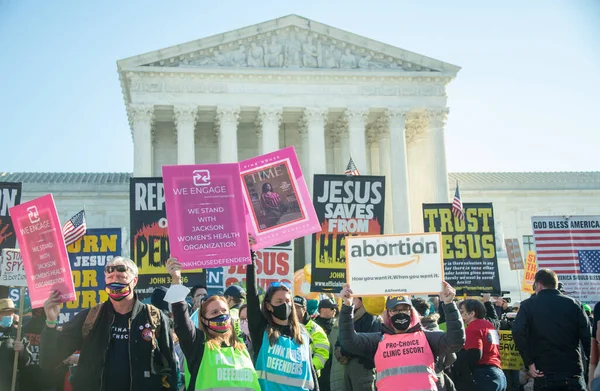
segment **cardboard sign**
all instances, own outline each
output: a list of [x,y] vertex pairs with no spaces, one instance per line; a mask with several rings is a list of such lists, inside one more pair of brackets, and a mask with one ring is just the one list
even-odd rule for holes
[[512,334],[512,330],[500,330],[498,331],[500,339],[499,352],[500,352],[502,369],[505,370],[521,370],[524,366],[524,364],[521,356],[515,345]]
[[249,264],[251,260],[244,210],[243,196],[240,179],[239,166],[235,164],[229,164],[162,166],[170,243],[170,254],[181,262],[184,269],[197,268],[205,268],[243,264]]
[[22,183],[14,183],[4,182],[0,184],[0,249],[9,248],[14,248],[16,245],[16,238],[14,225],[9,214],[9,209],[21,203]]
[[526,260],[525,271],[523,278],[522,287],[522,291],[526,293],[533,294],[534,290],[533,286],[535,278],[535,275],[537,271],[536,254],[532,251],[528,251]]
[[20,250],[18,249],[6,249],[2,249],[2,259],[0,271],[0,285],[4,286],[25,287],[27,286],[25,271]]
[[[271,283],[277,281],[286,282],[292,285],[294,280],[294,249],[293,240],[286,243],[256,251],[257,260],[256,261],[256,273],[259,291],[265,292]],[[225,288],[231,285],[241,285],[245,290],[246,286],[246,265],[238,265],[224,269]]]
[[442,290],[443,270],[443,263],[441,237],[439,233],[346,237],[347,277],[355,296],[386,295],[401,294],[405,295],[422,294],[437,294]]
[[311,286],[310,292],[339,292],[347,280],[346,271],[346,237],[360,235],[383,235],[385,209],[385,177],[379,176],[314,175],[314,188],[313,200],[321,228],[312,238],[311,267],[312,271]]
[[61,302],[71,301],[75,299],[75,292],[67,253],[60,223],[52,195],[48,194],[10,209],[10,213],[15,229],[24,264],[31,300],[32,308],[40,308],[50,295],[52,291],[59,291]]
[[509,263],[511,270],[524,270],[524,265],[523,260],[518,239],[505,239],[505,244],[508,257]]
[[248,232],[254,236],[257,242],[254,248],[258,250],[314,233],[321,230],[312,201],[293,146],[284,149],[240,162],[240,172],[243,188]]
[[495,238],[495,227],[492,203],[463,203],[465,220],[458,219],[451,212],[451,204],[447,204],[423,204],[424,227],[426,232],[438,232],[442,233],[445,280],[453,286],[459,295],[464,293],[470,295],[477,296],[482,292],[501,292]]

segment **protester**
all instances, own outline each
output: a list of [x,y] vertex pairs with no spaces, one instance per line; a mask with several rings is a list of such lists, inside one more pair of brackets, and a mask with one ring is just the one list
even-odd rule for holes
[[[505,391],[507,387],[507,380],[502,369],[499,348],[500,341],[498,332],[492,323],[485,319],[488,312],[482,301],[471,299],[466,299],[459,304],[459,309],[462,319],[466,325],[466,341],[463,349],[458,355],[456,367],[468,367],[472,376],[473,390],[490,391]],[[471,379],[457,379],[457,387],[462,390],[467,387],[460,387],[464,384],[471,384]]]
[[329,341],[325,332],[321,327],[310,318],[307,309],[307,300],[300,296],[295,296],[293,299],[298,321],[305,326],[309,334],[311,343],[310,343],[313,365],[319,376],[321,369],[323,369],[329,357],[329,352],[330,346]]
[[[339,334],[339,327],[337,323],[337,317],[338,309],[336,304],[331,300],[327,298],[320,301],[318,305],[318,315],[314,320],[324,331],[327,336],[329,344],[329,357],[318,378],[320,391],[339,390],[343,389],[343,368],[339,362],[333,358],[333,350]],[[335,387],[332,385],[335,381]]]
[[242,304],[243,305],[246,298],[246,293],[242,287],[238,285],[231,285],[226,289],[224,293],[224,297],[227,301],[230,310],[230,314],[236,331],[236,335],[240,336],[241,334],[239,318],[239,310]]
[[109,300],[94,307],[80,312],[58,332],[56,328],[60,311],[60,293],[55,291],[45,303],[46,325],[41,334],[40,359],[42,370],[51,371],[76,350],[80,350],[80,358],[78,368],[70,380],[74,391],[103,390],[130,390],[134,391],[175,390],[177,382],[170,328],[167,317],[153,305],[145,305],[139,301],[134,289],[138,281],[138,269],[134,262],[127,258],[116,257],[105,264],[105,282]]
[[207,296],[208,292],[207,287],[204,285],[195,285],[191,290],[190,295],[192,299],[192,312],[198,310],[201,304],[203,299]]
[[[178,337],[187,362],[186,379],[186,386],[188,390],[217,390],[233,389],[261,391],[252,361],[244,343],[238,340],[233,324],[229,306],[225,297],[215,295],[204,299],[199,311],[199,329],[192,321],[187,310],[184,293],[180,298],[175,297],[172,306],[175,322],[175,332]],[[173,287],[181,284],[181,264],[174,258],[170,258],[167,262],[167,270],[171,276]]]
[[249,329],[247,315],[247,304],[243,304],[239,309],[240,323],[240,328],[242,335],[242,339],[246,346],[251,357],[254,357],[253,349]]
[[[375,364],[373,356],[365,356],[358,354],[351,354],[349,350],[342,346],[338,338],[334,352],[336,358],[340,364],[344,365],[344,388],[348,391],[370,391],[375,390]],[[381,330],[381,319],[377,316],[368,313],[363,305],[362,297],[353,297],[353,303],[354,307],[353,312],[353,322],[354,330],[358,333],[379,333]]]
[[588,321],[580,305],[573,299],[560,293],[558,289],[558,280],[555,272],[549,269],[541,269],[535,274],[534,285],[536,295],[522,302],[512,327],[512,331],[515,344],[521,355],[525,364],[529,369],[529,374],[535,379],[534,384],[536,390],[586,390],[583,372],[583,367],[580,351],[581,344],[586,351],[586,356],[589,357],[590,339],[590,330]]
[[[17,331],[14,321],[16,309],[14,303],[10,298],[0,299],[0,390],[10,390],[12,379],[15,351],[15,342]],[[18,367],[22,367],[26,362],[26,358],[22,348],[19,357]]]
[[247,290],[247,310],[249,329],[254,350],[256,370],[262,390],[283,390],[287,391],[306,390],[319,390],[316,371],[312,363],[310,351],[310,338],[306,330],[297,319],[294,306],[292,302],[291,287],[287,282],[273,282],[267,289],[261,306],[258,293],[255,269],[256,255],[252,251],[252,264],[248,265],[246,278]]
[[37,308],[32,310],[32,318],[22,326],[23,342],[14,342],[14,351],[24,353],[26,362],[19,367],[19,386],[20,390],[37,391],[47,390],[53,387],[53,379],[45,374],[42,370],[39,364],[40,360],[39,356],[40,336],[45,324],[46,317],[43,308]]
[[356,333],[353,326],[353,312],[352,291],[346,283],[340,294],[344,303],[340,315],[340,343],[343,348],[354,354],[374,358],[377,375],[376,387],[378,391],[438,390],[438,378],[435,372],[435,360],[449,353],[456,352],[462,347],[465,340],[464,328],[453,300],[456,291],[445,281],[440,297],[444,304],[447,323],[447,333],[423,330],[418,313],[412,305],[410,298],[403,296],[389,297],[386,302],[385,322],[380,333]]

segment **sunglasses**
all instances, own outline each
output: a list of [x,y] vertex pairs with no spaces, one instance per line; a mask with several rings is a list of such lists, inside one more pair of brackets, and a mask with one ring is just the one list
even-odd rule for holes
[[106,274],[110,274],[116,271],[122,273],[124,273],[128,271],[129,269],[127,266],[123,265],[114,265],[110,266],[106,266],[104,270]]
[[272,282],[269,286],[268,291],[272,289],[276,289],[282,287],[282,286],[290,290],[292,289],[291,284],[286,282],[282,282],[276,281],[277,282]]

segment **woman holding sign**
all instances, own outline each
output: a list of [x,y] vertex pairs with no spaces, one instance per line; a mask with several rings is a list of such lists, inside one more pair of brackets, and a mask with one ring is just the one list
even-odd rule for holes
[[[188,292],[183,292],[181,300],[172,304],[172,309],[175,322],[175,331],[186,359],[185,377],[187,390],[226,389],[261,391],[252,361],[244,343],[237,338],[231,318],[227,301],[223,296],[214,296],[204,299],[199,309],[199,329],[192,321],[188,313],[185,298]],[[172,278],[172,286],[181,284],[181,264],[174,258],[170,258],[167,262],[167,269]]]
[[339,341],[341,346],[351,354],[374,358],[377,375],[376,386],[378,391],[394,391],[425,390],[436,391],[443,388],[441,373],[436,375],[435,364],[442,358],[461,349],[465,341],[464,327],[455,304],[453,302],[455,291],[447,282],[443,282],[443,290],[440,294],[446,315],[447,332],[435,331],[424,331],[420,323],[420,316],[413,306],[410,298],[406,296],[389,297],[386,302],[385,322],[382,326],[382,331],[377,333],[356,333],[353,326],[353,304],[351,287],[346,283],[340,293],[343,303],[339,321]]
[[273,282],[267,290],[261,307],[257,290],[257,284],[255,272],[255,255],[252,251],[253,264],[247,265],[247,312],[248,324],[255,356],[255,365],[260,384],[263,390],[293,391],[310,390],[318,390],[317,376],[311,358],[309,334],[297,319],[290,285],[283,282]]

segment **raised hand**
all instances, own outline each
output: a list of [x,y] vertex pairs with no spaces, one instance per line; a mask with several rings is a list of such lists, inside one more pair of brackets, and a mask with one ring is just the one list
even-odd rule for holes
[[49,297],[44,304],[44,309],[46,316],[46,320],[49,322],[56,322],[58,318],[60,311],[60,293],[57,291],[53,291]]
[[456,294],[456,290],[447,282],[443,280],[443,286],[442,291],[440,294],[440,298],[445,304],[449,304],[453,302],[454,299]]
[[251,248],[255,245],[257,244],[256,238],[253,235],[249,234],[248,235],[248,240]]
[[351,289],[349,284],[344,284],[342,289],[339,294],[340,298],[341,298],[344,305],[351,306],[353,303],[352,297],[353,293]]
[[182,267],[180,262],[175,258],[169,258],[167,261],[166,265],[167,271],[168,271],[170,275],[172,280],[172,284],[181,284],[181,271]]

